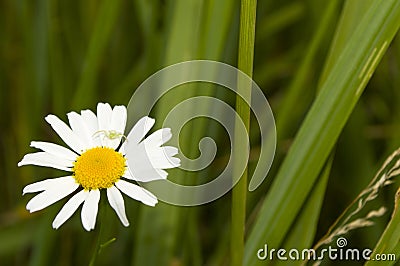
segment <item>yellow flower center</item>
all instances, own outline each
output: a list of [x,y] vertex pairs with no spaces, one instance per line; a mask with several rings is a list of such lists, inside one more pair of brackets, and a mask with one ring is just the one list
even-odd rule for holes
[[74,164],[73,171],[75,180],[86,190],[108,188],[112,186],[124,174],[126,165],[126,160],[121,153],[118,152],[113,149],[106,147],[96,147],[88,150],[81,154]]

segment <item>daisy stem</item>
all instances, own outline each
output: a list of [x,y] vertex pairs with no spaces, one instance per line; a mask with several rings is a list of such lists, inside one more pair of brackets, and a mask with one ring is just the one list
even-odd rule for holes
[[[247,172],[247,166],[239,181],[234,188],[232,194],[232,214],[231,221],[232,225],[231,232],[231,265],[236,266],[241,266],[243,262],[245,225],[246,215]],[[238,63],[238,68],[252,78],[253,67],[255,28],[256,10],[257,0],[242,0],[241,3],[239,40]],[[240,94],[245,95],[243,100],[238,94],[236,100],[236,110],[246,129],[249,133],[250,119],[250,112],[249,105],[245,102],[244,98],[250,103],[251,95],[251,83],[244,83],[240,78],[238,81],[238,90]],[[238,152],[233,155],[235,166],[240,164],[235,162],[242,160],[241,157],[248,152],[248,144],[237,136],[234,140],[234,144]],[[235,122],[235,136],[238,131],[239,123]],[[234,168],[234,177],[239,170]]]
[[98,255],[100,250],[102,246],[101,241],[102,243],[102,236],[104,232],[104,227],[103,225],[105,221],[106,217],[105,213],[106,211],[106,202],[104,198],[105,197],[100,197],[99,212],[100,216],[99,223],[99,231],[97,240],[96,245],[94,250],[90,261],[89,266],[94,266]]

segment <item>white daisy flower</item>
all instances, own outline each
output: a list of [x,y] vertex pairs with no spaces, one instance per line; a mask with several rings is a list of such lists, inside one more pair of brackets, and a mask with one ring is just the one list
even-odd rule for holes
[[31,212],[39,211],[69,195],[74,194],[66,203],[55,218],[52,225],[56,230],[69,219],[82,203],[81,219],[84,228],[88,231],[94,229],[98,210],[98,205],[100,198],[100,190],[106,190],[108,200],[124,226],[128,226],[129,222],[126,216],[124,202],[121,192],[132,198],[152,207],[158,202],[156,197],[147,190],[127,180],[142,182],[162,179],[166,179],[168,173],[162,169],[174,168],[180,165],[180,159],[172,157],[178,153],[177,147],[161,146],[171,138],[171,132],[169,128],[163,128],[144,138],[154,124],[155,120],[148,117],[141,118],[126,137],[123,134],[126,125],[127,111],[125,106],[116,106],[112,109],[108,103],[98,103],[97,108],[97,117],[91,110],[84,110],[79,114],[73,111],[67,114],[70,127],[54,115],[48,115],[45,119],[59,136],[71,149],[53,143],[32,141],[31,146],[43,151],[28,154],[19,162],[17,166],[30,165],[44,166],[71,172],[67,176],[48,179],[28,185],[23,189],[23,194],[28,193],[41,192],[28,202],[26,208]]

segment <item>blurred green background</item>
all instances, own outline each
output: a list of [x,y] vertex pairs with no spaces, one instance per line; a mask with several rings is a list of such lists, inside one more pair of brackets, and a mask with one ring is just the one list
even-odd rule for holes
[[[84,232],[77,213],[57,231],[51,229],[51,223],[64,200],[37,213],[30,214],[24,208],[31,195],[21,197],[22,189],[26,184],[62,174],[56,170],[30,166],[17,169],[17,163],[25,153],[33,151],[29,146],[31,140],[60,141],[43,119],[50,112],[66,121],[66,113],[72,110],[90,109],[94,110],[98,101],[127,105],[132,93],[148,76],[170,64],[193,59],[211,59],[237,66],[240,4],[239,0],[127,0],[103,1],[0,0],[0,119],[2,127],[0,131],[0,265],[86,265],[89,261],[96,242],[96,232]],[[330,48],[335,44],[333,40],[345,1],[332,0],[333,4],[318,0],[259,0],[257,7],[256,36],[253,77],[268,98],[277,120],[278,145],[275,160],[267,179],[259,189],[248,194],[247,211],[248,229],[253,224],[256,213],[316,94]],[[107,236],[118,239],[100,253],[98,265],[230,265],[230,213],[231,195],[229,193],[216,201],[199,207],[176,207],[160,202],[154,209],[126,199],[127,213],[132,226],[124,229],[111,209],[107,206]],[[395,37],[349,119],[337,143],[327,187],[318,221],[315,227],[315,241],[321,237],[344,209],[369,182],[388,155],[400,145],[400,39]],[[226,146],[227,136],[218,125],[210,126],[206,122],[193,120],[181,140],[184,154],[194,159],[198,154],[198,138],[211,134],[216,138],[219,149],[216,160],[205,171],[190,174],[180,170],[169,171],[182,181],[185,177],[214,178],[224,167],[229,151]],[[352,246],[373,248],[389,219],[396,185],[381,194],[377,204],[386,206],[390,209],[384,217],[377,219],[374,227],[359,229],[347,236]],[[153,116],[160,119],[179,101],[197,93],[181,89],[155,107]],[[252,123],[250,174],[257,160],[259,143],[257,123]],[[234,96],[225,90],[215,90],[211,85],[205,93],[222,99],[234,106]]]

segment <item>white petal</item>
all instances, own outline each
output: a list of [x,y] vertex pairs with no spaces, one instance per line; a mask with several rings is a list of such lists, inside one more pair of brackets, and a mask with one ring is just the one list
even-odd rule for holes
[[[97,114],[99,129],[99,133],[102,131],[107,131],[112,130],[114,129],[110,128],[111,124],[112,110],[111,106],[107,103],[99,103],[97,106]],[[103,146],[109,147],[110,146],[108,138],[101,135],[99,136],[100,140]]]
[[107,103],[99,103],[97,106],[97,114],[99,130],[109,130],[110,128],[112,114],[112,110],[110,105]]
[[47,115],[45,119],[52,127],[54,130],[61,138],[65,143],[75,151],[80,154],[85,147],[83,143],[80,140],[74,133],[64,122],[54,115]]
[[34,153],[26,154],[23,158],[18,164],[18,166],[29,165],[33,165],[49,167],[66,171],[71,171],[70,167],[73,167],[73,162],[69,160],[63,159],[50,154],[46,152],[36,152],[38,153]]
[[78,136],[85,145],[86,148],[90,148],[94,146],[93,142],[93,138],[83,119],[80,115],[75,112],[71,112],[67,114],[68,120],[69,118],[69,123],[73,132],[74,132],[76,136]]
[[143,117],[135,124],[129,133],[127,137],[128,141],[127,145],[135,145],[140,142],[153,126],[155,122],[155,120],[151,118],[147,117]]
[[178,149],[175,147],[169,146],[166,146],[162,147],[163,152],[166,156],[170,157],[174,156],[178,154]]
[[172,136],[171,129],[169,128],[163,128],[156,131],[149,136],[143,141],[145,144],[147,146],[155,147],[160,146],[169,140]]
[[100,138],[95,136],[99,131],[98,122],[98,120],[95,114],[90,110],[82,110],[81,113],[82,118],[83,118],[86,125],[89,131],[89,133],[95,146],[101,146],[101,142]]
[[54,229],[58,229],[65,221],[69,219],[87,197],[89,193],[89,192],[85,190],[82,190],[76,194],[70,199],[68,201],[63,207],[57,215],[54,220],[52,224],[52,225]]
[[114,209],[121,221],[124,226],[129,226],[129,222],[127,219],[125,210],[124,201],[122,196],[118,189],[113,186],[107,189],[107,194],[108,200],[112,208]]
[[90,110],[82,110],[81,113],[82,118],[83,118],[85,123],[90,131],[91,134],[93,134],[98,131],[98,120],[96,115]]
[[51,190],[55,189],[59,186],[65,182],[68,182],[67,179],[71,179],[74,181],[76,180],[71,176],[64,176],[66,177],[53,178],[44,180],[30,184],[24,187],[23,191],[23,195],[27,193],[31,193],[38,192],[46,190]]
[[128,196],[145,204],[151,206],[155,206],[155,205],[158,201],[156,197],[151,193],[145,189],[139,186],[120,179],[120,180],[115,183],[115,186],[124,193]]
[[[164,149],[168,147],[148,147],[142,144],[145,142],[140,143],[135,151],[128,154],[128,160],[133,159],[130,157],[134,156],[140,160],[139,164],[143,166],[149,162],[153,168],[162,169],[174,168],[180,165],[180,159],[168,155],[173,153],[173,149],[169,151],[171,149]],[[149,168],[150,166],[146,167]],[[170,147],[168,148],[174,148]]]
[[[154,180],[165,179],[167,175],[165,171],[155,168],[153,164],[154,159],[152,159],[152,153],[147,153],[144,147],[143,143],[136,146],[134,145],[126,145],[126,153],[127,165],[129,169],[131,175],[134,179],[142,182],[146,182]],[[165,158],[163,162],[167,161],[165,165],[171,165]]]
[[[141,149],[135,148],[137,149],[128,149],[126,152],[127,165],[131,174],[135,179],[136,180],[141,180],[145,181],[148,175],[149,171],[153,172],[152,176],[153,176],[155,171],[153,166],[148,155],[145,152],[143,147],[142,145]],[[128,148],[132,147],[128,145]],[[147,173],[144,176],[143,173]]]
[[123,177],[127,178],[127,179],[139,181],[135,179],[129,170],[129,169],[127,166],[125,172],[123,175]]
[[53,143],[32,141],[30,146],[33,147],[40,149],[50,154],[54,155],[58,157],[67,159],[71,161],[75,161],[78,156],[78,155],[69,149],[59,145]]
[[162,180],[167,178],[168,174],[167,172],[161,169],[156,169],[152,168],[144,170],[138,171],[134,171],[135,175],[129,170],[130,168],[128,167],[123,176],[125,178],[136,181],[143,182],[148,182],[158,180]]
[[152,159],[151,161],[154,168],[159,169],[169,169],[174,168],[180,166],[180,159],[178,158],[173,157],[169,158],[163,157],[161,157],[157,159],[153,158]]
[[149,169],[135,169],[135,171],[130,170],[130,174],[126,176],[124,175],[126,178],[141,182],[148,182],[158,180],[162,180],[167,178],[168,174],[165,170],[152,168],[147,168]]
[[[166,147],[159,147],[153,148],[155,147],[143,149],[140,153],[139,151],[138,154],[143,154],[143,156],[147,156],[151,163],[154,168],[161,169],[165,169],[174,168],[180,165],[180,160],[181,159],[170,156],[170,154],[176,154],[175,152],[175,148],[173,147],[168,146]],[[140,150],[139,148],[138,151]]]
[[124,106],[115,106],[112,112],[111,117],[111,123],[109,127],[110,130],[114,131],[120,135],[114,139],[110,139],[103,136],[103,146],[106,146],[115,149],[119,146],[124,135],[123,136],[124,132],[125,129],[127,116],[126,109]]
[[87,231],[93,230],[95,226],[98,209],[98,205],[100,198],[100,191],[96,189],[97,190],[90,190],[89,194],[84,202],[83,207],[81,213],[81,218],[83,226]]
[[54,203],[70,194],[80,186],[72,179],[64,179],[58,182],[58,185],[35,196],[27,203],[26,207],[30,212],[34,212],[42,209]]
[[[160,169],[166,169],[178,167],[180,164],[180,159],[170,156],[171,155],[176,153],[177,151],[175,148],[167,146],[168,147],[152,147],[147,149],[143,143],[143,142],[136,146],[132,145],[127,145],[126,155],[127,163],[129,169],[132,177],[136,180],[144,182],[161,179],[165,179],[167,175],[166,175],[164,171],[160,171]],[[127,177],[129,179],[129,173]]]
[[111,122],[111,126],[110,128],[118,132],[123,133],[125,129],[127,117],[127,112],[126,107],[121,105],[122,106],[115,106],[112,112]]
[[170,138],[171,134],[170,129],[163,129],[157,131],[143,141],[139,144],[134,144],[128,136],[128,141],[124,143],[124,150],[126,153],[127,163],[130,173],[126,175],[126,178],[131,178],[138,181],[145,182],[156,180],[164,179],[167,177],[167,173],[160,169],[165,168],[173,168],[180,165],[180,160],[171,156],[177,154],[177,149],[172,147],[159,147],[163,142]]

